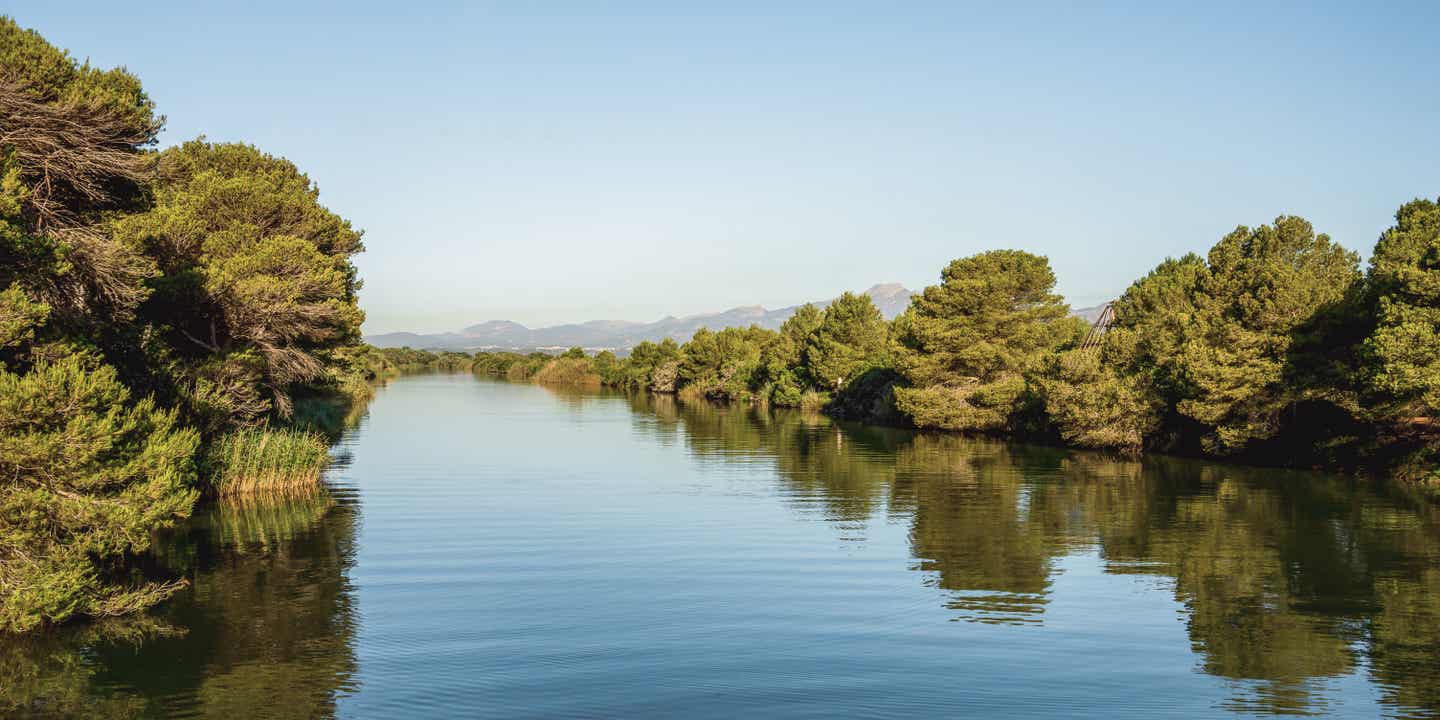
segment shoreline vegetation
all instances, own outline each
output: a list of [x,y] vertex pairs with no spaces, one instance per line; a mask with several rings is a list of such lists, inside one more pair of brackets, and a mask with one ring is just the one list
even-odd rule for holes
[[673,394],[680,398],[817,409],[841,419],[929,430],[973,433],[1137,456],[1152,451],[1261,465],[1342,469],[1389,475],[1435,489],[1440,485],[1440,202],[1420,199],[1400,206],[1394,226],[1382,232],[1364,272],[1359,258],[1297,216],[1280,216],[1270,225],[1236,228],[1202,256],[1166,259],[1109,305],[1108,322],[1094,326],[1070,315],[1046,258],[1017,250],[995,250],[954,261],[890,323],[865,295],[846,293],[823,310],[804,305],[777,332],[757,327],[698,330],[688,342],[640,342],[626,357],[574,348],[557,357],[542,353],[478,352],[469,359],[473,372],[517,381],[595,386]]
[[136,77],[122,68],[102,70],[76,58],[0,15],[0,479],[0,633],[29,631],[79,618],[101,618],[138,613],[186,586],[183,578],[147,577],[140,561],[158,534],[191,516],[200,502],[317,491],[332,439],[359,417],[375,383],[399,372],[389,358],[360,343],[359,279],[351,258],[363,249],[360,232],[320,203],[318,187],[292,163],[242,143],[210,143],[203,137],[161,150],[156,142],[164,120]]
[[1253,462],[1373,469],[1436,484],[1440,396],[1440,203],[1419,199],[1402,206],[1362,272],[1359,259],[1296,216],[1227,234],[1209,253],[1165,261],[1113,303],[1114,324],[1101,336],[1068,314],[1047,259],[1018,250],[997,250],[957,260],[894,321],[886,322],[868,297],[847,293],[824,310],[805,305],[776,332],[755,327],[697,331],[687,342],[640,343],[625,356],[573,349],[560,356],[379,350],[362,344],[355,255],[363,250],[360,231],[322,205],[316,184],[291,162],[246,144],[193,140],[159,150],[162,117],[134,74],[83,63],[8,17],[0,18],[0,633],[29,631],[73,620],[137,614],[184,587],[184,579],[147,577],[138,562],[160,533],[189,517],[204,499],[294,495],[319,487],[330,443],[357,421],[377,384],[406,372],[463,370],[515,380],[674,394],[682,399],[811,408],[852,420],[1046,441],[1121,453],[1176,452]]
[[313,492],[319,488],[322,474],[329,461],[329,443],[317,433],[289,428],[246,428],[223,434],[211,444],[202,463],[202,476],[206,478],[208,489],[220,498],[266,494],[285,496]]

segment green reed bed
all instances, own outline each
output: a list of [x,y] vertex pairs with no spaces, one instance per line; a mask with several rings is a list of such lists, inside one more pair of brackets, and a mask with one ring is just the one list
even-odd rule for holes
[[230,496],[257,493],[288,495],[312,491],[319,488],[321,476],[329,460],[328,446],[323,438],[315,433],[292,429],[254,428],[234,431],[215,441],[207,454],[206,467],[211,486],[217,495]]
[[543,384],[600,387],[603,378],[594,371],[592,361],[587,358],[559,358],[546,362],[531,378],[534,382]]

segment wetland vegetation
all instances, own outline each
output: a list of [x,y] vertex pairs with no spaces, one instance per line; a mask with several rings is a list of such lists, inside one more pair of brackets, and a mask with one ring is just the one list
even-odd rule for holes
[[[373,511],[414,536],[374,534],[377,578],[420,593],[417,607],[402,608],[380,588],[369,597],[411,648],[439,642],[425,610],[487,635],[459,648],[455,676],[488,667],[500,688],[528,669],[543,687],[612,692],[573,656],[559,670],[540,648],[624,646],[605,627],[644,630],[643,611],[667,613],[677,624],[652,628],[652,648],[691,642],[688,664],[784,698],[829,689],[805,683],[836,658],[796,635],[778,636],[811,675],[758,678],[713,663],[744,649],[687,628],[729,627],[758,646],[787,621],[843,644],[851,612],[912,613],[848,657],[872,653],[914,671],[987,672],[915,641],[949,619],[1009,630],[973,630],[974,659],[1014,670],[1031,661],[1003,650],[1022,626],[1059,626],[1047,636],[1054,658],[1093,652],[1142,672],[1193,652],[1203,677],[1166,676],[1202,704],[1281,714],[1373,705],[1419,715],[1437,713],[1440,575],[1435,509],[1421,489],[1440,482],[1440,200],[1404,201],[1365,262],[1296,215],[1229,232],[1204,253],[1163,260],[1116,299],[1103,328],[1073,318],[1045,256],[999,249],[955,260],[890,323],[866,296],[847,293],[823,309],[804,305],[781,328],[703,328],[689,338],[556,354],[375,349],[360,343],[359,230],[321,204],[318,187],[293,163],[246,144],[193,140],[159,149],[163,119],[135,75],[82,62],[10,19],[0,17],[0,635],[0,712],[53,716],[155,715],[172,702],[209,715],[278,701],[297,717],[386,708],[386,683],[426,684],[376,651],[373,698],[356,695],[363,641],[356,637],[357,488],[375,492]],[[1123,626],[1105,607],[1133,577],[1147,583],[1136,612],[1183,614],[1184,650],[1160,619],[1134,630],[1141,652],[1126,654],[1052,619],[1062,600]],[[423,555],[416,505],[472,551],[437,542],[435,577],[495,603],[490,619],[447,603],[444,592],[386,563],[386,550]],[[515,569],[563,562],[571,552],[620,574],[600,579],[575,566],[538,579]],[[1408,483],[1360,483],[1336,473],[1260,470],[1242,463],[1356,470]],[[512,672],[502,619],[540,635]],[[655,549],[674,541],[689,549],[675,568],[704,592],[672,584]],[[586,627],[547,622],[563,613],[570,585],[585,587]],[[854,566],[833,548],[873,543],[884,567]],[[687,678],[660,673],[677,711],[698,696]],[[367,465],[348,481],[347,441],[395,465]],[[476,487],[405,454],[423,449],[482,482]],[[392,391],[391,418],[361,428],[367,402]],[[511,565],[463,566],[476,549],[514,554]],[[905,708],[900,692],[926,689],[897,677],[884,709]],[[556,693],[534,706],[574,711]],[[738,483],[769,506],[727,495]],[[707,577],[745,574],[751,589]],[[1069,569],[1098,585],[1066,586]],[[867,580],[889,593],[857,597]]]

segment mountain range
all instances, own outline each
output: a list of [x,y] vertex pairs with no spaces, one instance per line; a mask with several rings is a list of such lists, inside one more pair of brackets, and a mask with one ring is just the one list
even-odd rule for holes
[[[509,320],[493,320],[470,326],[456,332],[429,334],[398,332],[366,336],[365,341],[377,347],[408,347],[431,350],[540,350],[579,346],[591,350],[626,350],[643,341],[659,341],[670,338],[683,343],[702,327],[717,330],[728,327],[745,327],[753,324],[775,330],[798,309],[799,305],[772,310],[757,305],[737,307],[719,312],[680,317],[668,316],[653,322],[598,320],[533,329]],[[907,308],[912,293],[900,284],[878,284],[865,291],[888,321]],[[813,302],[822,309],[832,301]]]
[[[745,327],[753,324],[775,330],[798,309],[799,305],[770,310],[758,305],[737,307],[720,312],[679,317],[669,316],[653,322],[598,320],[533,329],[513,321],[493,320],[470,326],[456,332],[429,334],[398,332],[366,336],[364,340],[377,347],[409,347],[418,349],[474,351],[483,350],[507,350],[520,351],[560,349],[578,346],[593,351],[608,349],[622,352],[643,341],[660,341],[667,338],[683,343],[702,327],[717,330],[729,327]],[[913,293],[898,283],[874,285],[865,291],[888,321],[907,309]],[[1073,314],[1093,322],[1103,306],[1073,310]],[[812,303],[821,309],[830,304],[831,300]]]

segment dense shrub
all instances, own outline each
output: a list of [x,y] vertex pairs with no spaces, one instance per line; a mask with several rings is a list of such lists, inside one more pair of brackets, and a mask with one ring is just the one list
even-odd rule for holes
[[40,362],[24,375],[0,370],[0,501],[0,631],[26,630],[43,623],[61,622],[75,615],[108,616],[142,609],[176,590],[178,583],[153,583],[129,577],[118,559],[147,549],[152,532],[189,515],[195,500],[193,457],[199,441],[196,431],[178,426],[175,411],[158,409],[150,399],[133,399],[113,370],[91,357],[72,355],[54,362]]
[[563,356],[545,363],[533,376],[533,381],[544,384],[586,386],[599,387],[602,382],[601,376],[596,372],[592,361],[582,355],[581,357]]

